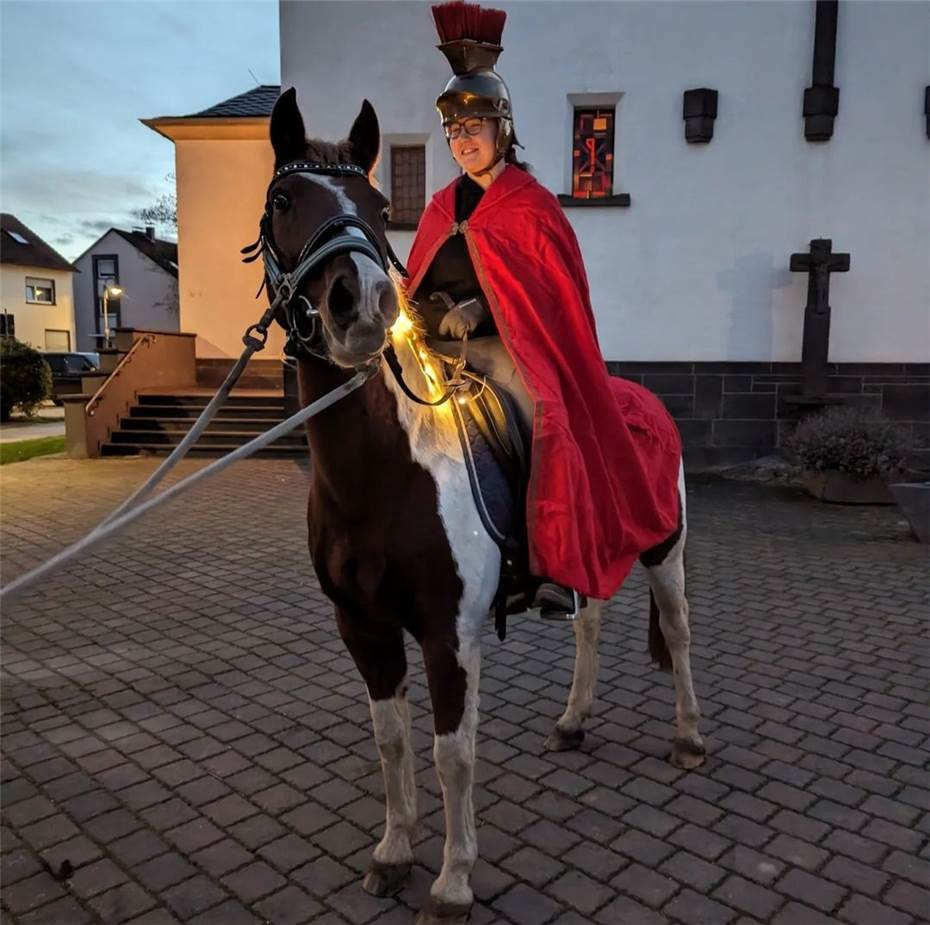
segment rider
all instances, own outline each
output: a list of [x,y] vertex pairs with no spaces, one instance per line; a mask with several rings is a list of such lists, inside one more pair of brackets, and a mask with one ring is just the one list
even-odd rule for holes
[[506,13],[463,3],[448,3],[432,7],[442,43],[440,47],[455,73],[436,103],[451,153],[463,174],[433,197],[420,222],[408,261],[408,289],[430,332],[451,338],[498,334],[532,414],[531,472],[527,496],[527,530],[530,569],[543,579],[535,604],[545,612],[577,614],[580,595],[607,599],[618,589],[639,553],[667,539],[678,527],[678,480],[681,448],[678,432],[659,399],[637,385],[608,376],[599,348],[583,262],[576,238],[556,198],[542,187],[517,158],[510,95],[495,67]]

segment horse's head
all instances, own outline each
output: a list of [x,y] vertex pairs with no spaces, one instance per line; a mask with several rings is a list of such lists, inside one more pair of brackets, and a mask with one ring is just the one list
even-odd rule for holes
[[379,354],[387,344],[387,333],[399,314],[395,285],[387,270],[389,249],[383,227],[388,201],[371,183],[368,176],[378,157],[380,134],[376,114],[366,99],[346,139],[335,144],[307,138],[293,87],[281,95],[272,111],[270,131],[275,157],[275,174],[268,190],[263,228],[264,255],[272,294],[280,294],[282,280],[286,290],[278,305],[276,319],[313,352],[323,353],[339,366],[356,368]]

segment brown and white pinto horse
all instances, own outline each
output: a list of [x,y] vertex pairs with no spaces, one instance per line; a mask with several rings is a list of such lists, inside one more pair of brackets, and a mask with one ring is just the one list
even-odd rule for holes
[[[376,742],[382,763],[386,802],[386,827],[363,886],[375,895],[391,895],[402,889],[414,857],[410,842],[418,817],[408,705],[404,631],[422,647],[434,717],[434,756],[444,798],[446,837],[442,868],[418,922],[464,920],[474,899],[469,880],[478,853],[472,795],[478,715],[481,630],[495,595],[500,569],[500,550],[485,530],[474,503],[450,409],[425,407],[408,399],[382,361],[382,371],[348,397],[306,424],[312,462],[308,518],[310,554],[323,590],[334,603],[338,629],[367,686]],[[383,196],[366,178],[378,157],[379,131],[374,109],[365,101],[347,139],[337,144],[307,140],[293,89],[277,100],[270,125],[277,171],[295,161],[308,166],[356,165],[362,172],[278,171],[269,189],[263,240],[285,272],[298,266],[315,231],[337,215],[355,215],[376,231],[377,245],[384,254]],[[381,263],[360,252],[333,255],[300,282],[296,295],[319,312],[318,341],[298,357],[301,400],[305,405],[346,381],[355,369],[379,359],[388,345],[394,349],[409,388],[426,397],[435,386],[410,325],[402,316],[402,295]],[[689,662],[688,608],[684,593],[685,495],[681,477],[681,527],[663,546],[644,555],[652,593],[650,649],[674,671],[677,728],[671,760],[680,767],[696,767],[703,753]],[[603,601],[592,600],[574,623],[577,645],[574,679],[566,708],[546,743],[552,751],[579,746],[583,723],[591,708],[598,663],[597,649]]]

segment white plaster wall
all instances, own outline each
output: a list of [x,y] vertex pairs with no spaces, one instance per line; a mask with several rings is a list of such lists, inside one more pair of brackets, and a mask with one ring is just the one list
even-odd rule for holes
[[125,292],[120,298],[120,326],[171,332],[179,331],[178,281],[116,232],[110,231],[75,262],[80,272],[75,281],[75,310],[78,345],[75,349],[86,351],[92,350],[100,343],[92,336],[97,332],[93,256],[117,255],[118,260],[119,285]]
[[[273,171],[273,155],[269,141],[233,139],[229,140],[179,140],[175,142],[179,213],[179,257],[181,301],[181,330],[197,333],[196,356],[205,358],[238,357],[244,348],[241,339],[245,329],[259,318],[269,302],[263,294],[261,301],[253,298],[262,281],[262,261],[243,265],[240,249],[256,239],[267,186]],[[281,357],[284,341],[282,331],[273,324],[262,359]]]
[[[4,263],[0,269],[0,310],[13,314],[15,322],[15,335],[18,340],[28,344],[41,351],[45,350],[45,330],[69,331],[72,350],[89,348],[75,348],[74,302],[72,278],[76,275],[71,271],[28,267]],[[56,304],[50,305],[27,302],[25,298],[25,277],[33,277],[54,280]]]
[[[611,360],[798,360],[807,277],[787,271],[789,256],[820,236],[833,238],[835,251],[851,253],[851,272],[832,277],[832,361],[925,361],[930,354],[930,147],[925,131],[922,88],[930,82],[930,3],[886,0],[840,4],[836,65],[841,107],[831,142],[809,143],[803,138],[802,95],[811,80],[814,2],[562,2],[499,3],[509,12],[500,67],[514,99],[517,131],[538,179],[554,192],[567,192],[569,93],[622,93],[617,119],[615,191],[632,195],[631,208],[567,209],[585,255],[604,354]],[[455,176],[432,104],[450,74],[437,42],[427,2],[320,2],[280,3],[283,87],[295,85],[311,135],[344,136],[364,96],[372,101],[386,133],[430,133],[426,166],[431,191]],[[704,85],[719,90],[719,113],[710,145],[686,145],[681,111],[683,90]]]

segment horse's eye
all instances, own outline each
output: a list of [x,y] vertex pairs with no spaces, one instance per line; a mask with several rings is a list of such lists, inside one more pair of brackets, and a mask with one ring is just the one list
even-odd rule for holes
[[382,208],[381,213],[381,218],[383,223],[387,224],[390,218],[391,212],[391,208],[390,203]]
[[273,206],[276,211],[283,212],[289,208],[290,204],[289,198],[284,193],[278,193],[273,196],[272,202]]

